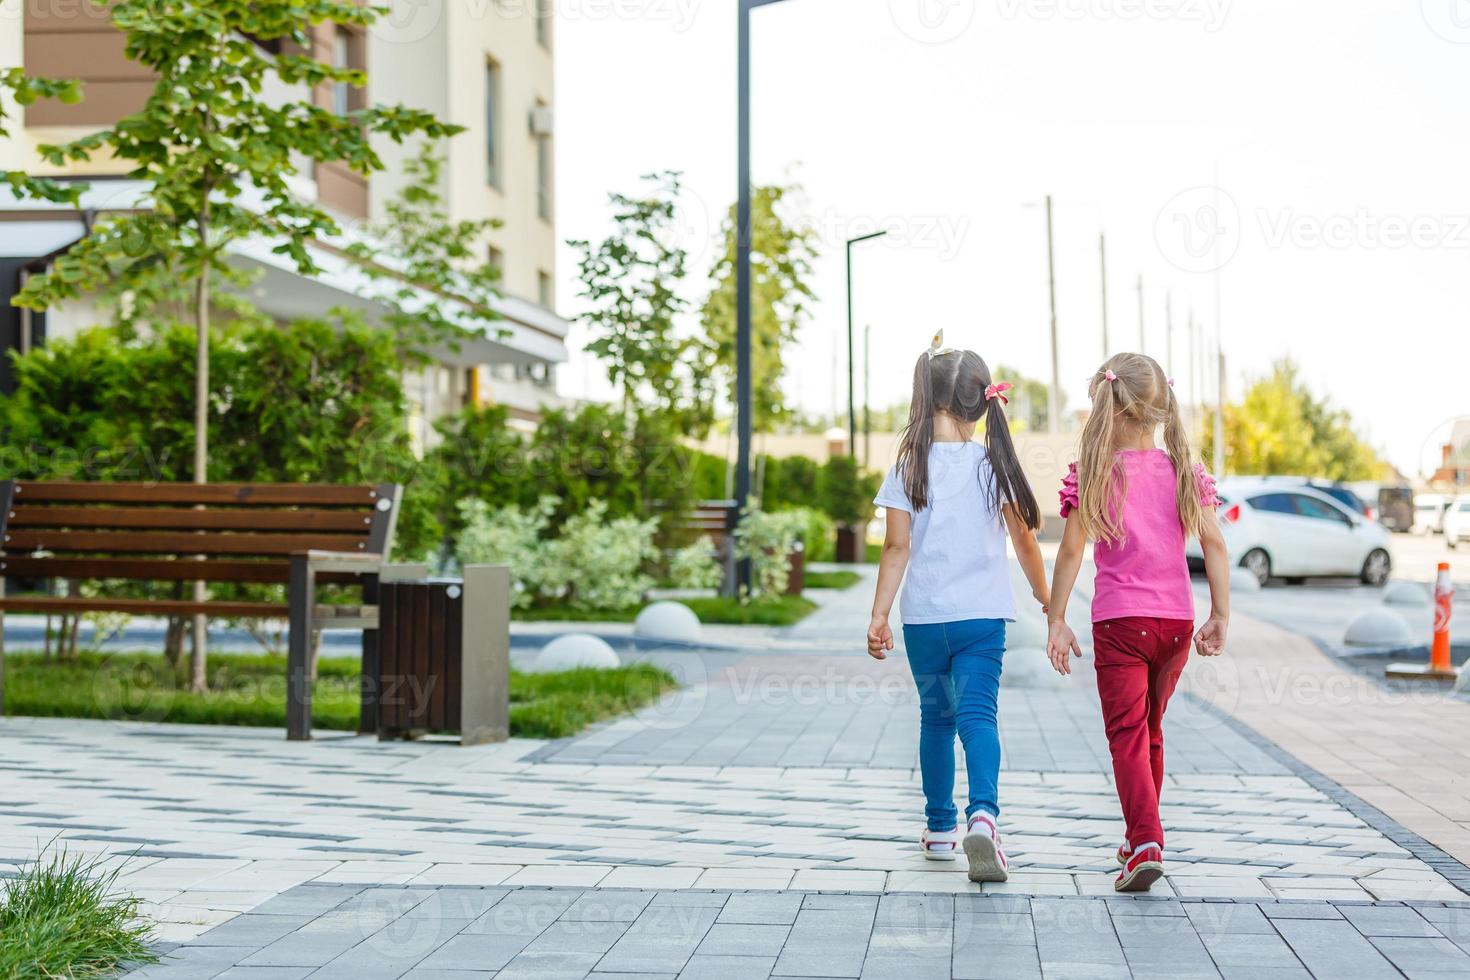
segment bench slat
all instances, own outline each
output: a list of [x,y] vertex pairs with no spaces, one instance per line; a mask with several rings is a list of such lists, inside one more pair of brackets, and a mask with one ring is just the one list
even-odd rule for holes
[[[16,578],[47,578],[84,580],[103,579],[146,581],[195,581],[276,584],[286,583],[289,578],[289,562],[285,559],[208,559],[203,561],[186,559],[91,557],[37,557],[0,555],[0,575]],[[361,575],[335,572],[318,572],[317,581],[324,584],[361,584]]]
[[277,510],[255,509],[204,510],[168,508],[18,505],[12,510],[7,527],[15,531],[36,528],[161,529],[244,531],[312,531],[366,534],[371,522],[370,513],[345,510]]
[[144,599],[114,599],[81,597],[7,596],[0,600],[0,610],[17,612],[54,613],[113,612],[157,616],[185,616],[201,613],[212,616],[272,619],[283,619],[287,617],[288,605],[275,603],[235,601],[209,601],[198,603],[188,600]]
[[212,534],[85,531],[16,530],[5,534],[4,546],[8,554],[36,551],[69,552],[234,555],[287,555],[312,550],[342,551],[366,549],[366,535],[220,533]]
[[305,484],[224,484],[136,483],[20,481],[16,484],[13,503],[44,502],[239,505],[373,507],[379,499],[379,488],[374,486],[348,486]]

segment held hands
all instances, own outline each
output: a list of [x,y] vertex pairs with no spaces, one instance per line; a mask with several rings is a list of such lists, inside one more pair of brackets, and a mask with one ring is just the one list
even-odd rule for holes
[[867,631],[867,651],[869,656],[877,660],[886,660],[886,652],[894,648],[893,633],[886,616],[874,613]]
[[1033,589],[1033,597],[1041,606],[1041,607],[1044,616],[1049,614],[1050,599],[1049,590],[1037,590]]
[[1047,654],[1053,667],[1061,675],[1066,676],[1072,673],[1068,653],[1080,658],[1083,654],[1073,631],[1064,621],[1057,620],[1049,623],[1049,630]]
[[1203,657],[1218,656],[1224,652],[1228,625],[1228,617],[1212,614],[1195,636],[1195,646],[1198,653]]

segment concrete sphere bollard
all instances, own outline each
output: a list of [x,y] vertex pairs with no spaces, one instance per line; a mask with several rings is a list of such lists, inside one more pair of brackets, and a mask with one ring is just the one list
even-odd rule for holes
[[1344,636],[1344,644],[1351,646],[1380,647],[1399,647],[1411,645],[1412,639],[1408,623],[1398,614],[1388,609],[1372,609],[1359,614],[1349,625]]
[[610,645],[598,637],[583,633],[572,633],[556,637],[544,646],[530,667],[532,673],[548,673],[582,668],[609,669],[619,667],[622,663]]
[[1233,592],[1252,593],[1261,591],[1261,585],[1255,574],[1242,567],[1236,567],[1231,569],[1230,587]]
[[639,612],[634,624],[634,635],[639,638],[690,643],[698,643],[701,639],[701,625],[696,615],[688,606],[674,601],[665,600],[652,603]]
[[1033,647],[1008,647],[1004,655],[1001,682],[1002,687],[1034,689],[1062,689],[1068,686],[1069,680],[1056,673],[1048,658],[1044,644]]
[[1423,583],[1406,581],[1393,581],[1383,589],[1383,603],[1390,605],[1421,608],[1428,607],[1431,603],[1430,591],[1427,585]]

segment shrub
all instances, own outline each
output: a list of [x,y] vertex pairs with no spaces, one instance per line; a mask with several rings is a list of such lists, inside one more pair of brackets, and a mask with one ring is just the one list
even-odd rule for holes
[[686,547],[678,549],[670,556],[668,577],[673,587],[681,589],[705,589],[719,587],[724,576],[714,544],[709,538],[700,538]]
[[865,523],[873,514],[872,500],[878,490],[878,480],[873,474],[861,472],[852,456],[837,455],[832,457],[823,465],[818,483],[822,508],[836,523],[847,525]]
[[607,520],[607,503],[601,500],[591,500],[584,511],[565,521],[560,538],[551,546],[570,604],[578,609],[623,609],[639,603],[654,583],[652,578],[643,572],[643,567],[659,555],[654,543],[657,520],[626,517]]
[[805,528],[805,516],[796,511],[770,512],[748,509],[736,530],[735,554],[737,558],[750,560],[752,564],[750,598],[782,595],[789,584],[790,568],[790,555]]
[[510,566],[512,579],[512,606],[523,609],[545,595],[559,595],[564,583],[562,571],[543,535],[549,524],[555,498],[545,497],[535,508],[527,509],[512,505],[493,510],[484,500],[473,499],[460,502],[459,510],[462,527],[454,553],[461,564],[497,564]]

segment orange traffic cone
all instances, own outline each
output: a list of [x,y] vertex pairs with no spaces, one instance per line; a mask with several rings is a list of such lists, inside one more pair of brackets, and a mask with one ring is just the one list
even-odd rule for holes
[[1453,587],[1451,581],[1449,563],[1439,563],[1434,590],[1434,609],[1433,632],[1429,665],[1401,664],[1391,664],[1386,670],[1390,677],[1427,678],[1439,680],[1454,680],[1457,676],[1451,658],[1450,623],[1452,612]]

